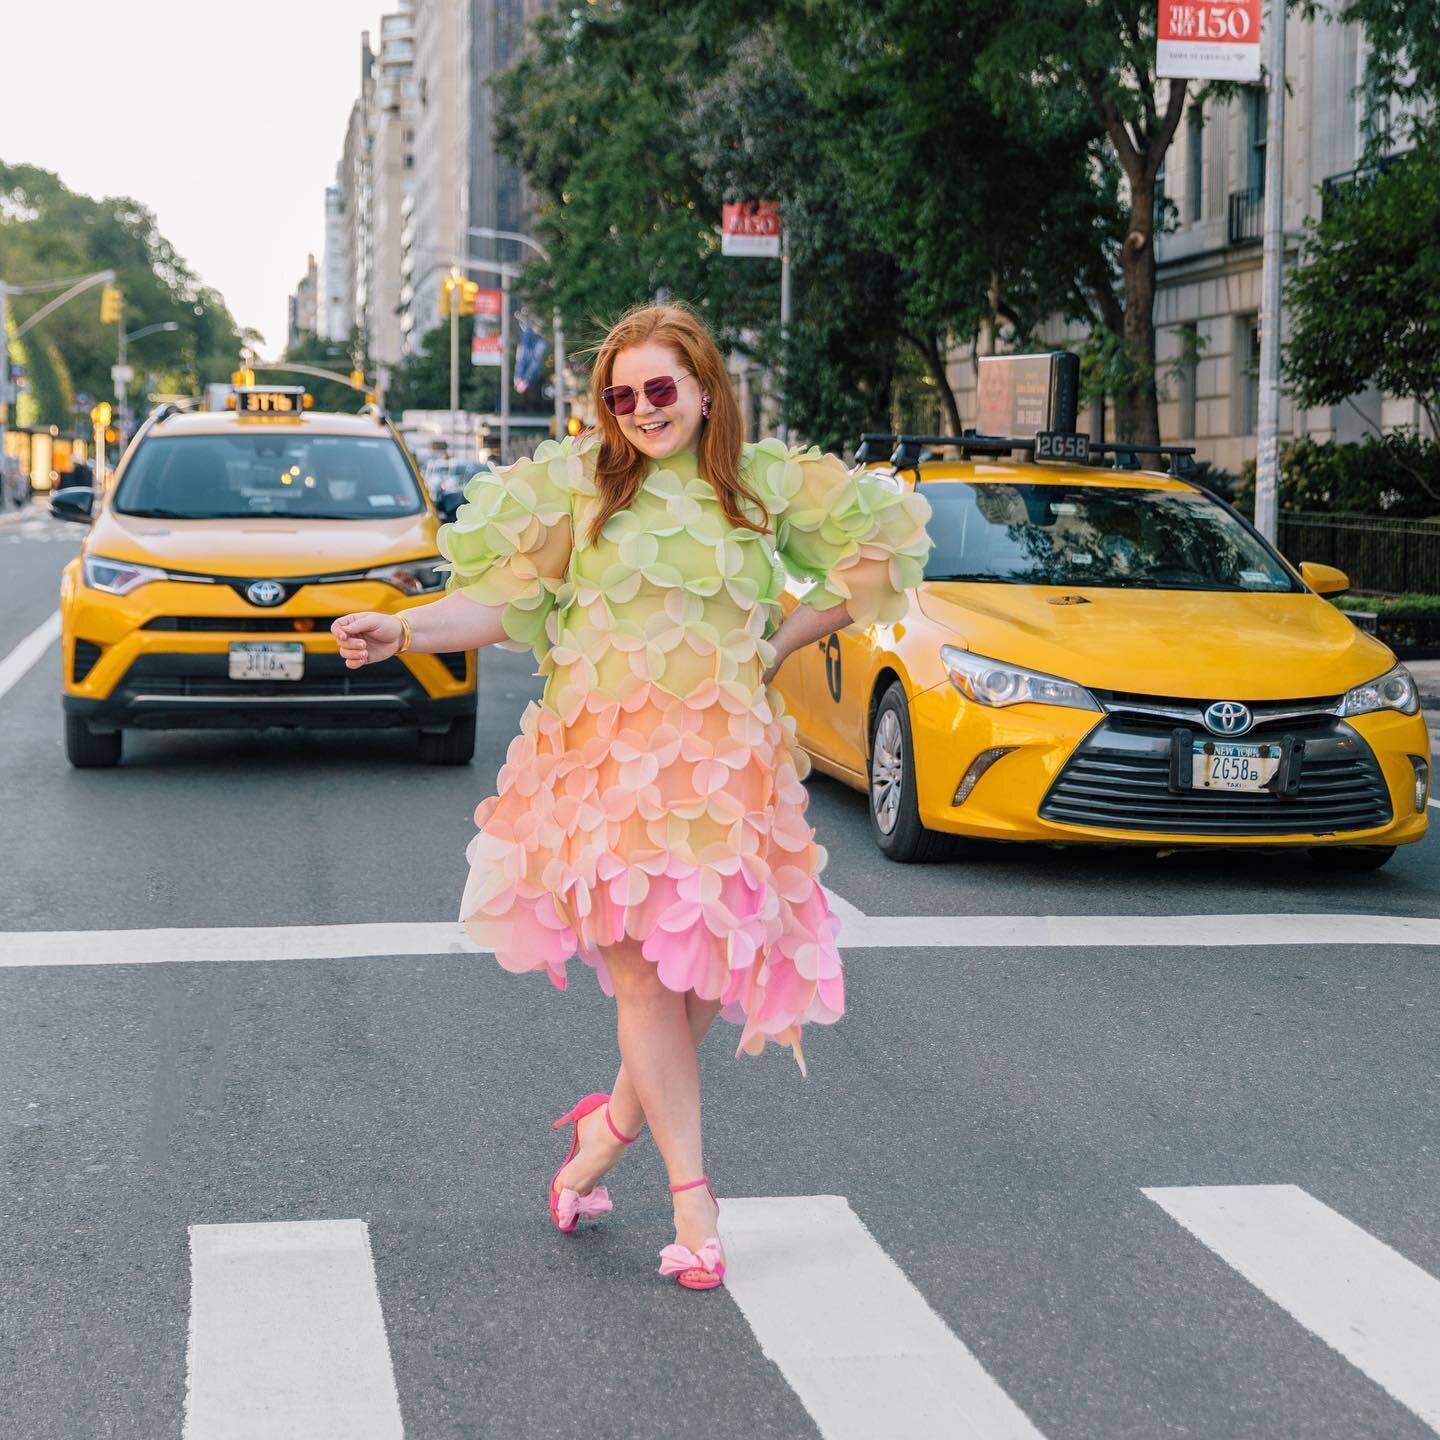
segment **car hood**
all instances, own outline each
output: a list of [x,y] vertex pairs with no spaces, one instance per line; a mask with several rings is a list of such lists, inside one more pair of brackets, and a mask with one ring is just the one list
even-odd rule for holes
[[107,510],[97,520],[86,542],[86,552],[118,560],[154,565],[173,570],[247,578],[342,573],[437,553],[435,518],[428,513],[385,520],[334,521],[271,517],[219,520],[169,521],[126,516]]
[[927,582],[918,593],[921,611],[972,651],[1099,689],[1199,699],[1275,700],[1333,695],[1374,678],[1395,662],[1389,649],[1360,631],[1332,605],[1312,594],[1166,591]]

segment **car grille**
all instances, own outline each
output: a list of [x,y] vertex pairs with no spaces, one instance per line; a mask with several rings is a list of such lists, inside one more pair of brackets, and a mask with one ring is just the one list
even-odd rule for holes
[[140,656],[125,677],[125,685],[136,694],[154,698],[231,698],[239,702],[260,696],[268,700],[382,696],[391,697],[415,691],[415,679],[401,662],[391,659],[354,672],[347,671],[337,655],[311,655],[307,656],[304,676],[298,681],[231,680],[226,656]]
[[456,680],[463,681],[466,675],[468,652],[441,652],[434,656]]
[[327,631],[337,617],[234,617],[173,616],[153,618],[143,628],[147,630],[177,632],[294,634]]
[[1388,789],[1373,754],[1356,732],[1330,714],[1293,715],[1290,719],[1255,726],[1242,741],[1276,741],[1285,733],[1304,741],[1298,790],[1294,795],[1170,789],[1171,726],[1159,717],[1111,716],[1088,736],[1061,772],[1040,806],[1040,818],[1063,824],[1186,835],[1273,836],[1357,831],[1382,827],[1393,818]]

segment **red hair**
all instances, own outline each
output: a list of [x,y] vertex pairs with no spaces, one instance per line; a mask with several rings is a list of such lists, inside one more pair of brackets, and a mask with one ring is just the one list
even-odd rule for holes
[[594,544],[608,519],[635,501],[649,457],[632,445],[603,402],[602,392],[611,385],[616,357],[624,350],[652,341],[676,352],[710,398],[708,419],[702,420],[698,451],[699,470],[712,486],[726,519],[732,524],[765,534],[768,524],[754,519],[743,508],[746,501],[765,515],[764,506],[739,476],[743,429],[740,412],[720,352],[706,326],[687,305],[673,303],[635,307],[614,324],[599,347],[591,381],[591,398],[601,440],[596,479],[600,497],[589,524],[589,540]]

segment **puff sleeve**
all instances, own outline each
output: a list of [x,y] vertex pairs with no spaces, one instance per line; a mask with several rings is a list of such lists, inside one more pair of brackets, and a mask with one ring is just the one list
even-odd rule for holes
[[550,646],[549,620],[568,569],[572,547],[572,494],[587,487],[587,454],[581,445],[569,437],[561,441],[546,440],[532,457],[478,473],[467,483],[456,519],[439,530],[438,544],[450,571],[447,590],[461,590],[478,603],[502,608],[502,623],[509,640],[501,648],[532,651],[541,659]]
[[822,611],[846,601],[854,624],[864,625],[901,619],[909,606],[905,591],[919,584],[932,543],[926,530],[931,508],[923,497],[900,489],[861,470],[848,470],[839,458],[816,450],[788,449],[778,441],[766,440],[754,446],[749,475],[755,491],[775,519],[777,552],[790,576],[814,582],[800,600]]

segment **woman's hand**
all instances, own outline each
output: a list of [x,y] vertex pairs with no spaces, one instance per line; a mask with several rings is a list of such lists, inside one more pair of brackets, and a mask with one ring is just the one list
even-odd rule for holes
[[376,612],[356,612],[337,619],[331,626],[331,632],[338,639],[340,652],[347,668],[353,669],[386,660],[396,654],[403,638],[402,628],[397,617]]

